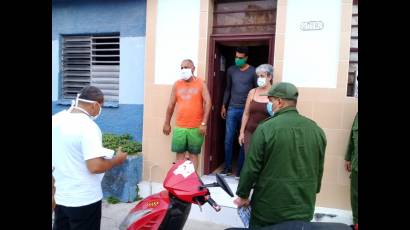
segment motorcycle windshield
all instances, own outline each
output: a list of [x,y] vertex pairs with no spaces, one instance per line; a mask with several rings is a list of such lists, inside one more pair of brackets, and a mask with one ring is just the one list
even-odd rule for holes
[[172,193],[177,196],[182,195],[193,195],[199,192],[199,186],[203,185],[195,171],[194,167],[192,162],[188,160],[181,160],[176,162],[173,166],[168,172],[163,184],[164,188],[165,188]]

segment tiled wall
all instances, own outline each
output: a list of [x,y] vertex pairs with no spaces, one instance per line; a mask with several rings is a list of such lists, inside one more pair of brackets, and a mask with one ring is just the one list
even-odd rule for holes
[[312,118],[318,122],[324,129],[328,140],[328,145],[326,153],[325,168],[322,184],[322,190],[318,196],[317,203],[318,206],[344,209],[350,210],[350,182],[349,175],[344,168],[344,156],[347,148],[349,136],[354,117],[358,109],[358,102],[357,98],[346,96],[348,75],[350,43],[352,4],[352,0],[344,0],[342,3],[342,16],[340,54],[337,89],[332,90],[328,90],[324,97],[316,99],[314,103],[313,116]]
[[[171,92],[172,85],[158,85],[154,84],[154,65],[155,43],[155,30],[157,7],[157,0],[147,1],[147,13],[145,62],[144,101],[144,120],[143,141],[144,168],[143,179],[161,182],[172,163],[175,159],[175,153],[171,152],[171,135],[165,136],[162,132],[162,127],[164,123],[166,110]],[[200,0],[200,17],[199,40],[198,44],[199,48],[198,63],[195,63],[196,67],[197,75],[206,81],[207,50],[208,50],[209,31],[211,31],[212,21],[212,4],[207,0]],[[201,157],[200,162],[199,171],[202,171],[203,165],[203,160]],[[170,124],[174,124],[175,114]],[[202,152],[200,156],[204,156]]]
[[[164,122],[166,108],[169,100],[169,96],[171,91],[171,87],[167,85],[154,85],[155,35],[155,30],[157,7],[157,0],[147,1],[147,7],[146,11],[147,15],[146,22],[145,67],[144,90],[144,116],[143,144],[144,148],[143,155],[143,169],[143,180],[148,180],[152,178],[154,181],[161,182],[169,165],[174,157],[170,150],[169,137],[162,135],[162,126]],[[152,169],[153,175],[149,174],[151,167],[156,165],[159,166]]]
[[[349,175],[344,169],[344,155],[347,148],[350,131],[354,117],[357,111],[357,98],[351,97],[346,97],[346,92],[349,62],[350,38],[350,30],[352,7],[352,0],[341,0],[342,8],[342,20],[341,31],[340,54],[338,73],[337,88],[333,89],[321,88],[299,88],[299,98],[297,107],[300,113],[314,120],[325,132],[328,141],[327,145],[323,178],[321,191],[318,195],[316,204],[317,206],[350,210],[350,184]],[[285,31],[287,0],[278,0],[277,25],[276,29],[274,74],[276,83],[282,79],[284,41]]]

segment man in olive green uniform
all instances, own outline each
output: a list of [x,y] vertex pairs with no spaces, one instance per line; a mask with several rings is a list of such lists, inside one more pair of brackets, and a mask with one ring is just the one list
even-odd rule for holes
[[[299,114],[296,108],[298,90],[293,84],[284,82],[273,85],[266,95],[272,104],[273,117],[269,118],[259,125],[252,137],[249,153],[246,157],[236,193],[239,197],[233,202],[240,207],[250,204],[252,208],[250,222],[250,228],[267,226],[290,220],[310,221],[313,217],[316,198],[316,194],[320,191],[326,144],[326,138],[322,129],[313,121]],[[248,197],[254,184],[254,190],[250,203]]]
[[348,172],[351,172],[350,179],[351,177],[351,203],[353,218],[353,223],[358,225],[358,207],[357,203],[358,197],[358,113],[356,113],[352,127],[350,135],[349,144],[345,157],[345,167]]

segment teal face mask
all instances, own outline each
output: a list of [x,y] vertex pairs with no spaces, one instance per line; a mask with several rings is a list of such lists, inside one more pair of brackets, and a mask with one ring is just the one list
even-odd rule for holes
[[246,62],[247,58],[235,58],[235,62],[236,66],[241,67],[246,64]]
[[274,115],[274,111],[273,113],[272,108],[273,103],[272,102],[268,102],[266,106],[268,112],[271,117]]

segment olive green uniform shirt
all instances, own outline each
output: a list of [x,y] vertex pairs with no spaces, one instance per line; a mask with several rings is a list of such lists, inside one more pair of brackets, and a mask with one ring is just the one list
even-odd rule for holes
[[345,160],[351,162],[351,171],[352,169],[350,176],[351,180],[350,189],[352,213],[353,217],[353,223],[356,224],[358,223],[358,113],[357,113],[354,119],[350,135],[348,148],[345,156]]
[[299,114],[295,107],[286,107],[276,112],[273,117],[269,118],[259,125],[252,137],[250,148],[245,160],[244,166],[242,170],[236,194],[242,198],[248,198],[251,190],[254,185],[254,192],[251,199],[252,212],[251,217],[251,227],[256,227],[254,223],[265,225],[273,224],[288,220],[303,220],[310,221],[313,217],[316,198],[316,194],[320,191],[326,145],[327,141],[323,130],[313,121]]
[[358,171],[358,113],[357,113],[354,120],[351,131],[350,135],[348,148],[346,153],[345,158],[346,161],[350,161],[352,166],[352,170],[357,171]]

